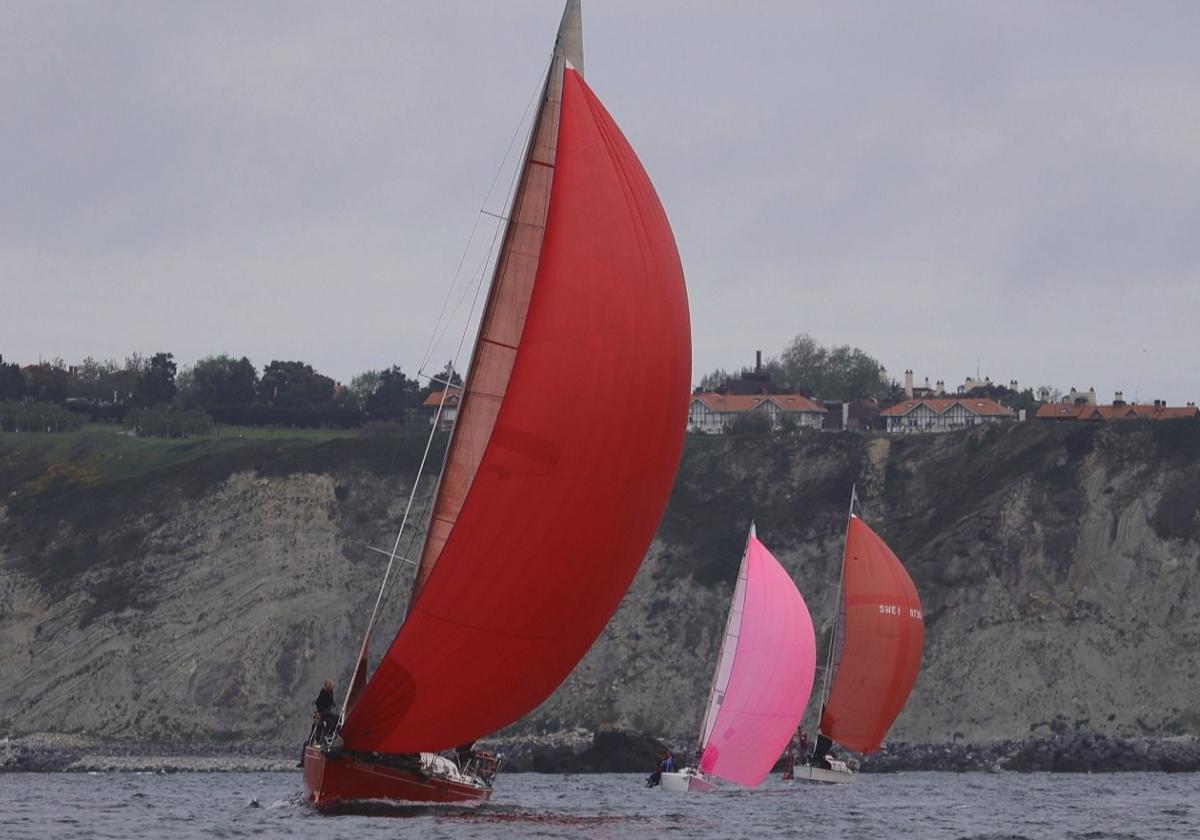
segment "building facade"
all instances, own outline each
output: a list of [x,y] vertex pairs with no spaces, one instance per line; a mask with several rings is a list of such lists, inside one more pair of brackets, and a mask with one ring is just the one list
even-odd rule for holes
[[[431,425],[438,420],[438,431],[448,431],[452,429],[456,420],[462,395],[461,388],[451,386],[444,390],[431,392],[422,404],[428,412]],[[438,406],[442,406],[440,416],[438,412]]]
[[895,433],[950,431],[985,424],[1016,421],[1016,413],[990,399],[962,398],[958,399],[921,399],[907,400],[882,411],[879,417],[886,422],[886,431]]
[[724,432],[737,418],[749,415],[757,415],[766,417],[771,429],[775,430],[790,422],[802,428],[821,429],[826,411],[824,407],[799,394],[770,394],[746,395],[700,392],[692,394],[688,417],[688,428],[690,432],[714,434]]

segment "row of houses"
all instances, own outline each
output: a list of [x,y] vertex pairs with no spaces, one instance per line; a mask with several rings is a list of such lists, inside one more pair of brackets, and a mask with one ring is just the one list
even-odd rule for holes
[[[1016,412],[991,399],[971,397],[933,397],[908,399],[882,410],[870,401],[823,404],[801,394],[740,394],[696,391],[690,397],[687,428],[693,433],[722,434],[742,418],[762,418],[766,427],[775,430],[787,427],[816,430],[871,429],[893,433],[941,432],[1026,419],[1024,411]],[[1181,407],[1168,407],[1164,401],[1157,400],[1152,404],[1132,404],[1123,402],[1121,391],[1117,393],[1112,405],[1098,405],[1083,398],[1071,403],[1045,403],[1037,410],[1036,419],[1055,421],[1101,421],[1127,419],[1170,419],[1200,416],[1200,410],[1193,402]],[[440,430],[453,428],[461,398],[460,388],[430,393],[424,404],[429,411],[431,423],[438,416]]]
[[1151,404],[1126,403],[1121,392],[1117,392],[1111,405],[1099,405],[1093,400],[1081,399],[1070,402],[1046,403],[1040,406],[1035,416],[1040,420],[1063,421],[1103,421],[1129,419],[1141,419],[1162,420],[1195,417],[1200,416],[1200,409],[1192,401],[1183,406],[1168,406],[1164,400],[1156,400]]

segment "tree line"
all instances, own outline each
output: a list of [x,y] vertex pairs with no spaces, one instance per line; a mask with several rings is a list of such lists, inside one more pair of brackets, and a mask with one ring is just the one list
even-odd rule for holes
[[138,433],[175,436],[203,433],[215,422],[244,425],[280,425],[298,427],[357,427],[367,421],[410,422],[431,391],[443,389],[445,381],[459,386],[462,380],[449,364],[425,385],[404,373],[400,366],[364,371],[344,386],[302,361],[273,360],[260,370],[245,356],[238,358],[223,354],[206,357],[191,366],[178,366],[171,352],[159,352],[147,357],[134,352],[122,364],[110,359],[102,362],[90,357],[70,367],[61,358],[24,367],[0,357],[0,407],[0,429],[36,428],[39,424],[30,417],[49,417],[52,408],[57,423],[40,423],[42,429],[67,429],[62,411],[85,416],[95,421],[126,422]]
[[[749,377],[765,379],[777,392],[800,393],[813,398],[832,401],[877,400],[882,405],[892,405],[905,400],[905,389],[897,380],[882,375],[883,367],[877,359],[859,348],[848,345],[824,346],[807,334],[800,334],[788,344],[780,355],[764,361],[761,372],[745,367],[736,375],[719,368],[701,378],[700,389],[706,391],[721,391],[732,380]],[[1031,387],[1017,392],[997,383],[977,387],[964,394],[951,394],[956,397],[990,398],[1014,410],[1023,409],[1035,413],[1039,404]]]
[[766,360],[759,371],[744,367],[737,375],[719,368],[701,378],[700,389],[707,391],[719,391],[731,380],[741,377],[764,376],[777,391],[802,394],[819,399],[842,401],[861,399],[887,400],[903,394],[903,388],[895,381],[881,377],[882,366],[878,360],[859,348],[846,345],[826,347],[807,334],[800,334],[790,342],[780,355]]

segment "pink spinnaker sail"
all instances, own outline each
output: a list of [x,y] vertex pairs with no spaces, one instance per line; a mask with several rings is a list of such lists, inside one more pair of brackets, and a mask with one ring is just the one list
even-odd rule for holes
[[700,768],[705,773],[751,788],[761,783],[784,750],[801,719],[809,699],[815,675],[816,649],[814,629],[807,606],[788,573],[752,533],[744,556],[704,727]]

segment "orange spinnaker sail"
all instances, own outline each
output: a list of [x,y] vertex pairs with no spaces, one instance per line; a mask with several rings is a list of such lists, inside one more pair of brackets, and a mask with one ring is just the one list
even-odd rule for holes
[[820,722],[820,733],[849,749],[864,753],[875,752],[906,702],[919,671],[923,644],[923,620],[920,600],[911,578],[890,548],[856,516],[852,516],[848,525],[844,563],[844,623],[841,657]]
[[390,753],[438,750],[471,741],[515,721],[549,696],[594,642],[633,579],[664,510],[683,446],[690,375],[690,327],[683,275],[671,230],[653,187],[621,131],[577,73],[569,67],[563,73],[556,155],[552,163],[553,181],[536,277],[507,386],[472,483],[407,618],[341,730],[347,749]]

